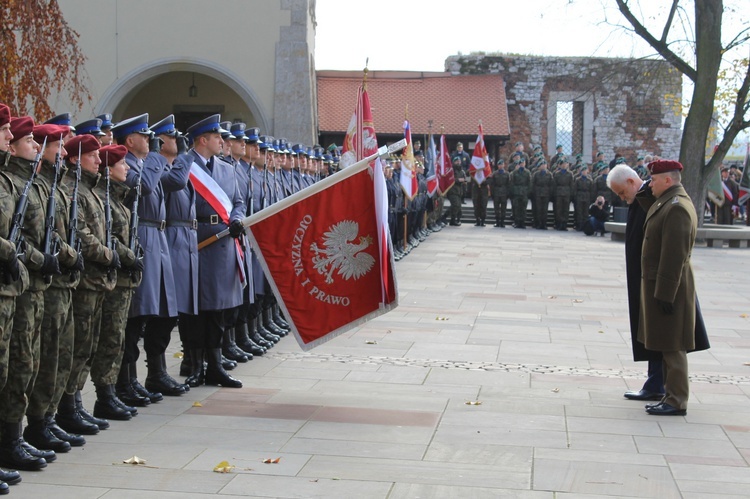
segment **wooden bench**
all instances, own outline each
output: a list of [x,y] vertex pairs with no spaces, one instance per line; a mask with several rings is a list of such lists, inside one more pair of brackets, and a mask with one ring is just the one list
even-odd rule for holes
[[[722,248],[726,242],[729,248],[746,248],[750,247],[750,227],[745,226],[731,225],[704,224],[704,226],[698,228],[696,237],[697,241],[705,242],[708,248]],[[605,230],[611,233],[611,239],[614,241],[624,241],[626,224],[617,222],[605,222]]]

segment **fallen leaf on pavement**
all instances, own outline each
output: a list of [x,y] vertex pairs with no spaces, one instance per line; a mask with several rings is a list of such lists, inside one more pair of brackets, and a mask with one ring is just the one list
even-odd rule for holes
[[367,340],[366,339],[365,344],[377,344],[377,341],[373,340]]
[[281,458],[282,457],[278,457],[276,458],[272,458],[274,459],[268,458],[265,459],[261,462],[268,464],[276,464],[280,462]]
[[202,407],[202,403],[198,401],[196,401],[191,405],[194,407]]
[[141,465],[146,463],[146,461],[134,455],[134,456],[128,459],[122,461],[125,464]]
[[223,461],[214,467],[213,471],[219,473],[228,473],[234,470],[235,466],[228,463],[228,461]]
[[464,403],[467,405],[481,405],[482,403],[481,401],[477,400],[473,401],[468,401]]
[[174,358],[182,359],[184,356],[183,352],[175,352],[173,356],[174,356]]
[[555,388],[551,390],[552,392],[557,393],[561,390],[559,388]]

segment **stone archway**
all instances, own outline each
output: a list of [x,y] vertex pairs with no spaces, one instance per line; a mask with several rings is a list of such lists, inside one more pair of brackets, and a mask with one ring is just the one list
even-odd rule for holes
[[[206,60],[159,59],[140,66],[120,78],[106,91],[94,110],[96,115],[108,112],[113,113],[115,120],[128,117],[119,114],[127,111],[133,114],[149,112],[141,93],[152,85],[159,85],[160,80],[166,84],[173,84],[177,81],[181,81],[184,88],[174,94],[169,102],[170,108],[164,115],[172,113],[172,108],[176,106],[188,109],[215,109],[217,103],[222,101],[221,91],[229,92],[224,97],[230,97],[232,93],[247,109],[249,115],[242,110],[238,111],[227,109],[226,120],[243,119],[265,131],[272,130],[272,121],[255,92],[243,81],[231,71],[226,68]],[[188,89],[192,84],[192,74],[199,89],[203,80],[204,90],[208,87],[213,89],[212,99],[201,98],[197,99],[188,97]],[[134,99],[138,100],[140,95],[142,103],[132,106]],[[161,116],[152,116],[157,120]]]

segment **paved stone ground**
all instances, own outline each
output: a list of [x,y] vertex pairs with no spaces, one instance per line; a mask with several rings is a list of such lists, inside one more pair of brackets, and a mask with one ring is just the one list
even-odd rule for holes
[[[693,261],[701,302],[713,349],[689,355],[692,391],[687,417],[647,416],[641,403],[623,399],[623,391],[641,387],[645,364],[631,362],[622,243],[570,232],[463,227],[436,232],[396,266],[401,302],[396,310],[305,354],[287,337],[271,352],[233,371],[246,385],[240,390],[203,387],[146,408],[131,422],[117,423],[38,473],[23,473],[23,483],[12,487],[12,497],[101,498],[284,497],[381,498],[580,498],[607,497],[712,498],[747,497],[750,484],[750,283],[746,278],[748,250],[695,248]],[[178,342],[175,336],[169,358],[171,372],[176,375]],[[226,474],[212,471],[223,460],[235,467]],[[135,455],[147,461],[144,465],[128,465],[121,462]],[[84,394],[88,408],[93,406],[93,389]]]

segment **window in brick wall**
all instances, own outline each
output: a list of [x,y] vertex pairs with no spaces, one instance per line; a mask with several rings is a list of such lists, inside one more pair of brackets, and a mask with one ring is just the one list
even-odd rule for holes
[[583,144],[583,118],[584,102],[580,101],[557,101],[555,109],[555,124],[556,138],[555,143],[563,146],[563,152],[568,155],[573,155],[582,152]]

